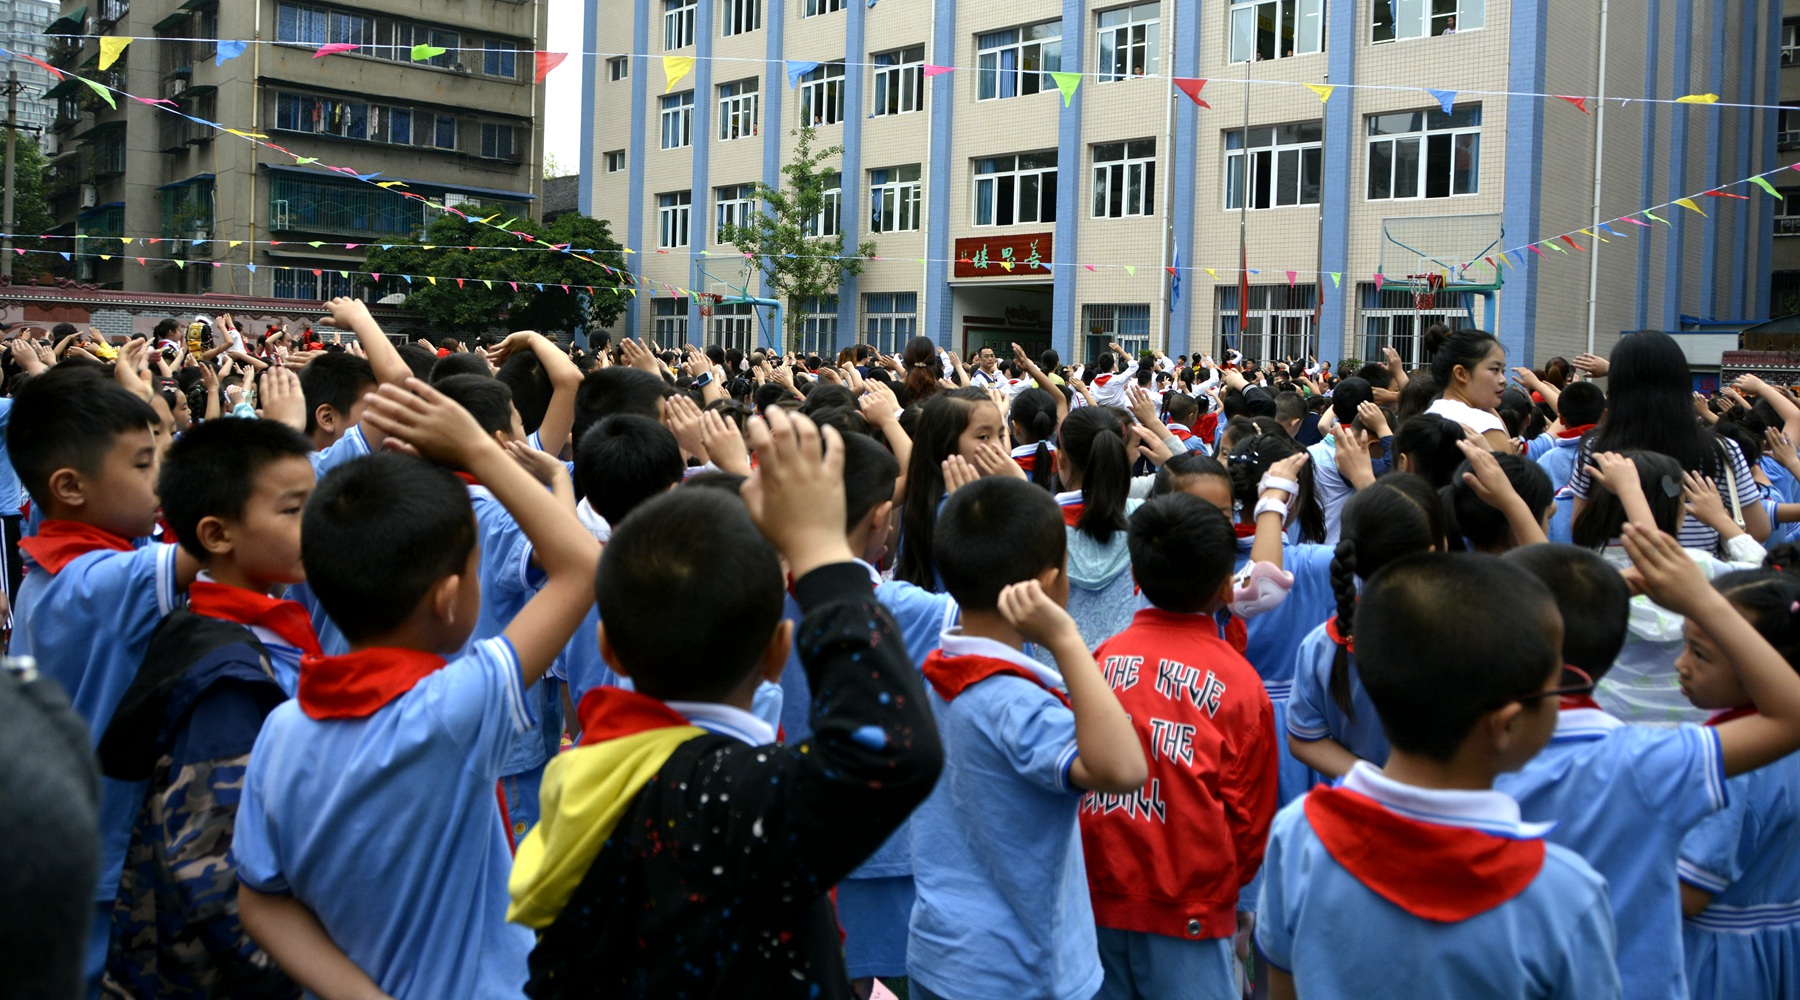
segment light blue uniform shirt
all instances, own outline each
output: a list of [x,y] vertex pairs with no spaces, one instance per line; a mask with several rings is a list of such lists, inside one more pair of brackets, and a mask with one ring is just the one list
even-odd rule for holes
[[291,895],[313,911],[334,942],[389,995],[398,998],[521,997],[534,937],[528,928],[506,922],[511,859],[494,792],[510,746],[532,723],[516,654],[507,639],[483,641],[368,717],[322,721],[309,718],[293,700],[271,712],[254,747],[243,790],[233,847],[242,881],[259,892]]
[[[349,644],[309,587],[303,583],[290,587],[288,596],[308,609],[323,655],[342,655],[349,652]],[[354,459],[371,454],[370,449],[359,424],[350,428],[334,443],[322,450],[308,453],[317,480],[321,480],[332,470]]]
[[10,412],[13,402],[10,398],[0,398],[0,516],[15,516],[20,514],[23,495],[21,482],[11,462],[5,443],[6,431],[10,421]]
[[[1459,922],[1435,922],[1412,915],[1368,888],[1330,855],[1307,820],[1302,799],[1283,808],[1274,819],[1266,860],[1255,944],[1271,964],[1291,972],[1299,995],[1310,1000],[1368,1000],[1375,997],[1453,997],[1457,1000],[1610,1000],[1622,994],[1613,958],[1615,938],[1605,882],[1582,858],[1566,848],[1548,843],[1541,871],[1521,894],[1496,907]],[[1542,825],[1521,822],[1517,805],[1497,791],[1431,791],[1392,781],[1367,764],[1357,764],[1341,783],[1405,817],[1443,825],[1468,827],[1515,838],[1544,836]]]
[[[39,671],[60,683],[88,727],[91,744],[97,748],[122,697],[138,674],[150,637],[160,620],[178,605],[175,545],[149,544],[129,552],[97,551],[79,556],[54,575],[31,561],[14,603],[13,655],[35,657]],[[116,897],[126,849],[149,782],[122,782],[102,777],[99,822],[102,845],[100,872],[93,899],[105,901]]]
[[[1563,439],[1551,438],[1552,443],[1534,459],[1548,476],[1554,491],[1554,511],[1548,533],[1549,541],[1567,544],[1571,539],[1574,493],[1570,485],[1580,447],[1581,437]],[[1550,435],[1541,435],[1541,439]]]
[[[469,486],[469,494],[476,521],[480,551],[478,572],[481,588],[480,610],[465,653],[475,642],[500,636],[518,613],[542,587],[548,576],[531,565],[534,548],[509,511],[485,487]],[[506,775],[522,774],[546,762],[560,743],[562,727],[560,693],[555,690],[555,680],[541,680],[527,688],[525,696],[535,721],[532,731],[516,741],[502,773]]]
[[370,454],[370,448],[359,424],[350,428],[335,442],[323,450],[311,452],[308,457],[313,466],[316,478],[321,479],[332,470],[356,458]]
[[[1047,691],[1022,677],[996,676],[973,685],[948,704],[932,689],[927,689],[945,748],[945,768],[933,792],[913,815],[916,900],[911,917],[907,964],[909,977],[933,993],[962,1000],[1090,1000],[1103,979],[1078,825],[1081,790],[1070,784],[1069,773],[1077,754],[1073,713]],[[946,633],[942,640],[944,654],[1000,658],[1061,689],[1062,677],[1030,657],[995,641]]]
[[1375,708],[1362,684],[1352,654],[1349,664],[1350,697],[1355,718],[1346,715],[1331,694],[1330,679],[1338,647],[1321,624],[1303,639],[1296,661],[1296,671],[1287,711],[1287,734],[1308,743],[1329,737],[1358,757],[1379,766],[1385,764],[1389,753],[1389,744]]
[[1579,853],[1607,880],[1620,940],[1618,963],[1626,995],[1634,1000],[1686,1000],[1687,986],[1683,971],[1679,893],[1675,867],[1684,834],[1726,804],[1726,785],[1716,731],[1687,723],[1674,730],[1628,725],[1598,709],[1562,710],[1551,743],[1520,772],[1500,776],[1495,786],[1518,800],[1527,820],[1557,823],[1548,838]]

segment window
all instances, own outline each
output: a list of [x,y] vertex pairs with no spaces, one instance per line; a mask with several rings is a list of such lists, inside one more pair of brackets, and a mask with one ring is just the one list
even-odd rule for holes
[[1055,89],[1055,83],[1047,74],[1062,70],[1060,55],[1061,21],[1057,20],[1028,27],[984,34],[977,38],[977,100],[1010,98]]
[[1151,215],[1154,211],[1155,163],[1155,140],[1148,139],[1126,142],[1099,144],[1093,147],[1093,218],[1116,218]]
[[721,85],[718,87],[719,101],[719,141],[726,141],[758,135],[759,83],[755,78]]
[[269,176],[268,229],[275,231],[293,231],[350,236],[410,236],[425,222],[425,210],[419,201],[402,197],[399,193],[349,179],[339,180],[329,174],[294,174],[286,172]]
[[1150,349],[1150,326],[1151,308],[1149,304],[1091,304],[1083,307],[1083,320],[1089,338],[1090,354],[1096,353],[1091,347],[1097,344],[1102,350],[1107,343],[1116,343],[1133,356]]
[[[354,54],[412,64],[412,47],[418,43],[444,48],[446,52],[418,64],[447,69],[454,68],[462,43],[460,32],[400,18],[284,1],[277,6],[276,42],[316,47],[328,43],[347,43],[362,46]],[[484,73],[516,79],[518,43],[509,40],[488,38],[477,43],[483,50]],[[216,38],[216,20],[211,22],[209,38]],[[202,56],[214,46],[203,46]]]
[[681,344],[686,342],[687,334],[687,303],[686,299],[668,298],[655,298],[653,302],[653,331],[655,340],[660,344]]
[[846,0],[805,0],[802,17],[810,17],[843,10],[845,6]]
[[799,351],[827,356],[834,350],[837,331],[838,298],[834,295],[802,299],[800,303],[801,327]]
[[1227,132],[1225,209],[1241,208],[1247,191],[1249,208],[1258,209],[1319,204],[1322,178],[1322,123],[1316,121],[1278,126],[1251,128],[1247,135],[1242,131]]
[[871,113],[876,116],[901,114],[922,110],[924,93],[924,47],[921,45],[874,55],[874,97]]
[[[1232,62],[1263,61],[1323,51],[1324,0],[1234,0],[1230,10],[1230,58]],[[1376,7],[1385,6],[1389,0],[1372,0]]]
[[1384,348],[1392,348],[1399,354],[1403,364],[1410,368],[1429,363],[1431,359],[1419,342],[1423,331],[1432,325],[1440,323],[1453,330],[1474,325],[1470,315],[1468,293],[1437,293],[1434,308],[1425,310],[1417,309],[1412,291],[1403,285],[1391,282],[1378,292],[1372,282],[1359,285],[1359,309],[1364,337],[1364,358],[1382,357]]
[[661,149],[672,149],[690,146],[692,142],[692,125],[694,94],[692,90],[676,94],[661,96]]
[[323,298],[348,297],[353,295],[351,279],[334,271],[324,271],[316,275],[309,269],[301,268],[285,268],[274,273],[272,297],[282,299],[319,300]]
[[212,179],[182,183],[159,191],[162,220],[161,237],[187,240],[198,238],[212,229],[214,186]]
[[690,243],[690,219],[692,196],[690,190],[658,195],[659,248],[668,249],[688,247]]
[[514,44],[501,39],[490,38],[485,41],[485,50],[483,54],[483,75],[508,79],[516,79],[518,47]]
[[915,231],[920,228],[921,197],[921,165],[914,165],[870,171],[871,194],[870,199],[871,220],[870,231],[876,233]]
[[897,354],[913,336],[917,336],[917,294],[913,292],[869,293],[864,295],[865,341],[883,354]]
[[627,79],[629,75],[629,58],[625,56],[619,56],[606,59],[608,82],[615,82]]
[[1484,26],[1486,0],[1378,0],[1372,3],[1372,41],[1377,43],[1410,38],[1447,35],[1478,29]]
[[841,61],[822,65],[800,77],[799,90],[800,123],[805,124],[834,124],[842,121],[844,94],[844,65]]
[[481,157],[492,159],[517,160],[522,158],[523,151],[519,142],[517,129],[511,125],[495,123],[481,123]]
[[329,12],[322,8],[283,3],[278,5],[276,32],[276,41],[321,46],[326,43],[329,26]]
[[1774,217],[1774,234],[1780,236],[1789,236],[1800,235],[1800,189],[1781,189],[1782,198]]
[[747,354],[756,347],[756,315],[752,303],[721,303],[713,306],[712,343],[724,349],[737,349]]
[[[1224,346],[1240,350],[1248,357],[1263,359],[1307,356],[1316,350],[1314,331],[1314,310],[1317,299],[1317,284],[1306,283],[1290,286],[1284,283],[1277,285],[1253,285],[1249,287],[1248,330],[1240,333],[1239,289],[1235,283],[1217,290],[1220,341]],[[1381,357],[1379,350],[1372,357]]]
[[1779,112],[1778,127],[1778,149],[1783,150],[1800,149],[1800,104],[1783,104]]
[[762,0],[721,0],[721,35],[727,37],[761,29]]
[[[276,96],[276,129],[454,151],[459,148],[457,140],[458,121],[455,116],[430,110],[359,102],[301,94],[278,92]],[[482,123],[483,154],[514,159],[522,151],[514,124]],[[189,113],[204,117],[205,97]],[[501,131],[513,130],[512,138],[502,138]]]
[[1055,221],[1057,183],[1055,151],[977,160],[975,165],[974,226],[1000,226],[1018,223],[1046,223]]
[[729,243],[724,234],[727,226],[747,226],[757,205],[754,196],[755,188],[753,184],[735,184],[715,188],[716,214],[715,243]]
[[1098,13],[1098,82],[1102,83],[1158,73],[1159,52],[1160,3],[1152,2]]
[[1478,193],[1481,108],[1477,105],[1457,108],[1448,116],[1439,110],[1371,116],[1368,120],[1368,196],[1369,200],[1441,198]]
[[604,163],[605,171],[609,173],[619,172],[625,169],[626,163],[626,150],[617,150],[604,153]]
[[822,182],[826,185],[822,193],[822,202],[820,211],[815,217],[804,224],[802,233],[807,237],[830,237],[838,235],[841,231],[841,204],[842,200],[841,175],[836,172],[825,175]]
[[664,50],[674,50],[694,45],[694,29],[697,0],[663,0],[665,33],[664,40]]

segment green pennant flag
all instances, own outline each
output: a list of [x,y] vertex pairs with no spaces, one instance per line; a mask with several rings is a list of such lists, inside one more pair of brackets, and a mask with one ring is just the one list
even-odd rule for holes
[[1329,276],[1333,279],[1334,287],[1341,287],[1341,272],[1331,272]]
[[1123,265],[1129,276],[1135,276],[1136,267],[1133,265]]
[[318,248],[323,246],[323,241],[309,241],[308,245],[313,247]]
[[420,43],[411,47],[411,61],[418,62],[427,60],[446,53],[447,49]]
[[116,110],[117,106],[114,97],[105,87],[95,81],[84,78],[76,77],[85,84],[110,107]]
[[1666,220],[1647,210],[1642,213],[1649,218],[1655,221],[1664,223],[1665,225],[1669,225]]
[[348,272],[345,270],[341,270],[337,273],[339,273],[340,277],[347,280],[348,278]]
[[493,286],[492,281],[487,279],[483,279],[483,284],[487,289],[491,290]]
[[1082,79],[1082,74],[1078,72],[1052,72],[1051,75],[1063,97],[1065,107],[1070,106],[1074,95]]
[[1750,181],[1772,196],[1780,197],[1780,195],[1770,182],[1760,176],[1750,177]]

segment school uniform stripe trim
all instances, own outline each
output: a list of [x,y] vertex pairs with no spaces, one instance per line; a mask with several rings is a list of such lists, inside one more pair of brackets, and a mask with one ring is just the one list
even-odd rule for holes
[[1699,727],[1704,737],[1702,744],[1703,765],[1706,770],[1709,796],[1714,811],[1723,810],[1727,805],[1729,800],[1720,744],[1717,731],[1709,728]]
[[489,647],[493,655],[504,662],[507,667],[503,672],[506,679],[505,700],[511,724],[515,732],[525,732],[538,721],[525,697],[522,670],[518,655],[510,640],[503,635],[477,644]]
[[1290,699],[1293,684],[1292,681],[1281,681],[1271,682],[1265,681],[1265,690],[1269,698],[1273,701],[1284,701]]
[[1677,874],[1682,881],[1715,894],[1722,892],[1729,887],[1730,883],[1728,879],[1705,870],[1684,859],[1679,859],[1677,866]]
[[1329,727],[1324,725],[1313,727],[1304,726],[1296,723],[1290,715],[1287,724],[1288,733],[1299,740],[1311,742],[1320,740],[1329,737]]
[[1687,919],[1688,925],[1701,929],[1731,933],[1746,934],[1764,928],[1789,926],[1800,923],[1800,901],[1742,907],[1711,905],[1700,913]]
[[1057,770],[1061,792],[1077,792],[1082,791],[1073,785],[1070,775],[1073,764],[1078,756],[1079,750],[1077,742],[1071,742],[1060,754],[1057,761]]
[[156,591],[159,613],[165,616],[180,606],[182,599],[176,584],[177,571],[178,545],[164,543],[156,558]]

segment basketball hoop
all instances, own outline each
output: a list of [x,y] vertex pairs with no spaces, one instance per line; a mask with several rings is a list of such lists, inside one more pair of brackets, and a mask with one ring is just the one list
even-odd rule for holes
[[713,314],[714,305],[722,299],[721,295],[710,293],[702,293],[699,297],[700,315],[703,319],[710,318]]
[[1412,290],[1415,311],[1425,311],[1434,309],[1436,304],[1436,295],[1444,287],[1445,281],[1443,274],[1434,272],[1429,274],[1408,275],[1408,280]]

